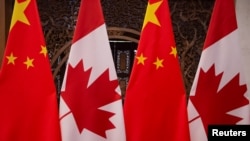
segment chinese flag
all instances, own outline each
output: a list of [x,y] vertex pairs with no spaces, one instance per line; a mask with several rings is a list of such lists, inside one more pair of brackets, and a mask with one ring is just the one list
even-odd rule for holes
[[208,126],[213,124],[220,125],[250,124],[249,92],[246,83],[243,65],[243,61],[241,56],[238,38],[238,30],[236,18],[234,0],[216,0],[214,6],[208,30],[206,38],[197,71],[191,91],[188,106],[188,113],[191,138],[192,141],[207,141]]
[[56,95],[56,91],[52,75],[45,43],[38,13],[36,2],[35,0],[15,0],[14,8],[5,52],[0,74],[0,107],[1,111],[0,122],[0,141],[60,141],[61,138],[60,133],[60,129],[58,108]]
[[118,82],[110,47],[105,23],[100,2],[100,0],[82,0],[81,3],[77,22],[72,44],[68,60],[64,78],[61,91],[60,108],[60,121],[61,125],[62,139],[66,141],[81,141],[85,140],[90,141],[125,141],[125,134],[122,105],[121,94]]
[[184,86],[175,43],[174,38],[168,2],[167,0],[149,0],[143,25],[140,40],[128,86],[126,93],[126,97],[124,107],[125,124],[127,136],[127,141],[189,141],[188,118],[187,119],[186,96]]

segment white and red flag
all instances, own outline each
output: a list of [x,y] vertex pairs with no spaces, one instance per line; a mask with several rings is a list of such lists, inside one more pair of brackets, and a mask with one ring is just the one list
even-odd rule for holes
[[78,16],[78,19],[68,60],[61,90],[60,107],[60,119],[62,136],[62,140],[67,141],[78,141],[82,140],[95,141],[125,141],[125,134],[122,104],[121,95],[110,47],[103,15],[100,0],[82,0]]
[[250,124],[249,92],[245,78],[244,65],[241,52],[240,51],[238,36],[238,30],[236,18],[234,0],[216,0],[210,22],[206,39],[204,45],[197,71],[191,91],[188,106],[189,124],[192,141],[207,141],[208,125],[227,125]]

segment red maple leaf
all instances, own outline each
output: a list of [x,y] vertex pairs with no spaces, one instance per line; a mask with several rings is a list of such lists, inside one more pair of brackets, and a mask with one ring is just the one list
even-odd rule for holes
[[85,128],[105,138],[106,138],[105,131],[116,127],[108,119],[115,114],[110,112],[99,109],[101,107],[117,100],[121,98],[119,94],[115,90],[118,86],[118,80],[109,81],[109,71],[107,70],[101,75],[97,78],[93,84],[87,87],[88,82],[91,71],[91,68],[84,73],[83,61],[81,60],[74,69],[70,64],[68,69],[66,85],[65,90],[61,93],[62,97],[70,109],[73,115],[80,133],[82,132],[84,128]]
[[206,72],[205,72],[201,69],[197,85],[196,93],[194,96],[190,96],[190,99],[194,105],[200,116],[204,127],[206,131],[206,133],[208,133],[207,129],[208,125],[213,124],[235,124],[239,121],[242,119],[240,118],[232,115],[226,114],[230,111],[248,104],[249,102],[244,96],[245,93],[247,89],[246,85],[239,85],[239,74],[235,75],[223,88],[218,91],[218,89],[223,73],[221,73],[216,76],[215,73],[215,67],[214,65]]

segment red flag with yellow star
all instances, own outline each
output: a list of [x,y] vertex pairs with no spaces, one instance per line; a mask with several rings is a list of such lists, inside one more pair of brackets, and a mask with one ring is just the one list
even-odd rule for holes
[[186,105],[186,96],[177,54],[172,27],[168,3],[168,0],[149,0],[140,39],[134,64],[128,86],[124,106],[125,125],[127,136],[127,141],[189,141],[189,134]]
[[0,108],[1,112],[0,121],[0,141],[61,141],[59,118],[56,95],[56,91],[52,75],[45,43],[38,13],[36,2],[35,0],[15,0],[14,8],[8,38],[0,74]]

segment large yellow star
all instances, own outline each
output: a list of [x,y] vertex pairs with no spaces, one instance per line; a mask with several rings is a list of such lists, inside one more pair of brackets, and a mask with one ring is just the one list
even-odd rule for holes
[[138,61],[137,64],[141,64],[144,65],[144,62],[147,58],[143,56],[142,52],[141,55],[136,57]]
[[171,47],[171,51],[170,54],[174,55],[175,59],[177,55],[177,51],[176,47]]
[[148,6],[147,8],[145,17],[142,29],[145,27],[148,22],[150,22],[159,26],[160,26],[160,24],[157,17],[156,17],[155,13],[159,7],[161,5],[162,1],[161,1],[151,4],[148,2]]
[[156,69],[160,68],[158,67],[163,67],[163,63],[162,65],[163,61],[163,59],[161,59],[161,60],[157,57],[156,61],[152,64],[155,64],[156,65]]
[[27,0],[23,2],[19,3],[18,0],[15,0],[15,2],[12,19],[10,27],[10,31],[17,22],[18,21],[22,22],[28,25],[30,25],[30,24],[24,12],[28,5],[29,5],[30,1],[31,0]]
[[34,67],[33,63],[34,59],[29,59],[31,58],[27,57],[27,60],[23,63],[26,64],[28,70],[30,67]]
[[16,59],[18,58],[14,56],[12,52],[9,56],[6,56],[6,57],[8,60],[7,64],[13,64],[14,66],[15,62],[15,58]]
[[46,56],[48,51],[47,50],[46,46],[41,46],[41,50],[40,53],[44,55],[45,58]]

